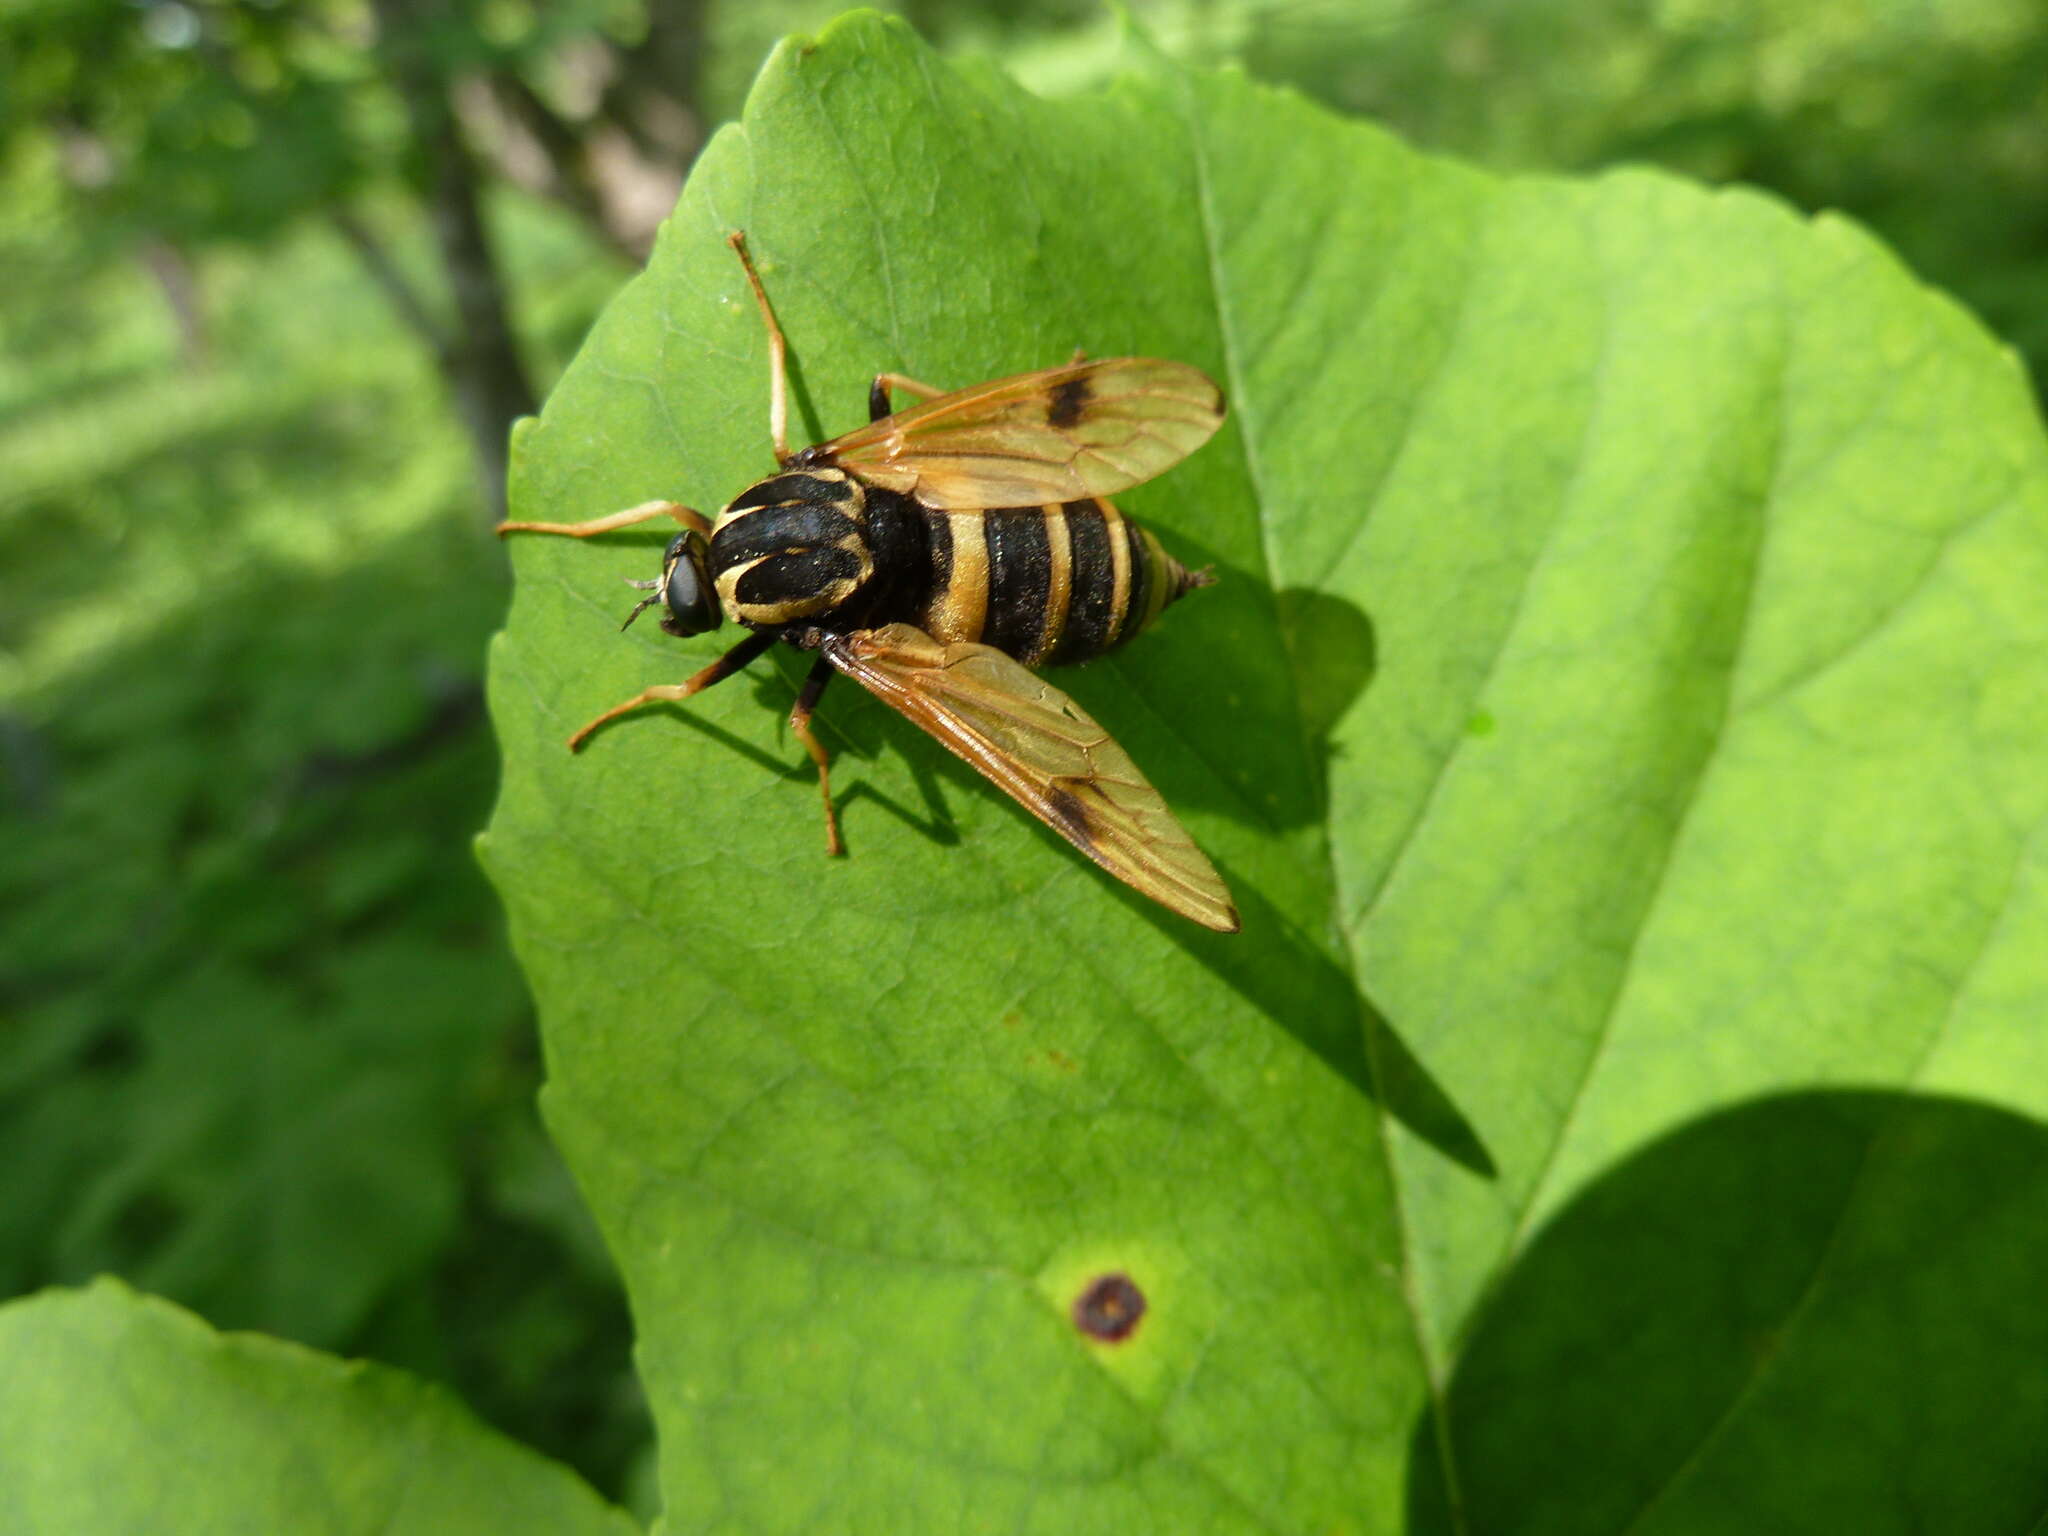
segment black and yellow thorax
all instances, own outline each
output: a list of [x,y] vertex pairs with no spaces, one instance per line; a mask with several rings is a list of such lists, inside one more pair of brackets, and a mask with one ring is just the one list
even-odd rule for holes
[[862,482],[841,469],[825,467],[780,473],[747,489],[720,513],[709,544],[709,571],[726,617],[756,630],[813,627],[830,632],[908,622],[942,643],[981,642],[1032,666],[1081,663],[1123,644],[1147,627],[1165,607],[1199,582],[1149,533],[1100,498],[1041,506],[942,511],[926,508],[909,496]]

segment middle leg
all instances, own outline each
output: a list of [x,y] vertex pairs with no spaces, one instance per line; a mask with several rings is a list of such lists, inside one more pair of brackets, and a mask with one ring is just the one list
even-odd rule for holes
[[828,754],[811,730],[809,722],[821,695],[836,670],[822,655],[814,665],[800,691],[790,718],[790,726],[817,766],[826,822],[828,857],[840,856],[844,852],[829,788]]
[[568,747],[571,752],[578,751],[586,739],[601,726],[629,712],[654,703],[682,701],[738,672],[772,645],[776,637],[771,634],[755,632],[741,641],[717,660],[681,684],[654,686],[595,717],[569,738]]
[[934,399],[945,392],[898,373],[884,372],[876,375],[871,385],[869,400],[870,420],[875,421],[894,413],[889,396],[892,388],[924,400]]

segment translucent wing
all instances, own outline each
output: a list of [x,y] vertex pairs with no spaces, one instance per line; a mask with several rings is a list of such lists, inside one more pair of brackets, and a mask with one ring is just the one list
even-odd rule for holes
[[913,626],[899,624],[825,639],[822,650],[828,661],[945,745],[1112,875],[1186,917],[1220,932],[1238,931],[1239,918],[1225,884],[1156,791],[1106,731],[1065,695],[998,650],[977,644],[942,645]]
[[799,455],[799,461],[838,464],[879,486],[911,495],[932,508],[958,510],[1053,503],[1117,493],[1165,471],[1209,440],[1226,412],[1222,392],[1202,371],[1186,364],[1142,357],[1083,362],[995,380],[912,406]]

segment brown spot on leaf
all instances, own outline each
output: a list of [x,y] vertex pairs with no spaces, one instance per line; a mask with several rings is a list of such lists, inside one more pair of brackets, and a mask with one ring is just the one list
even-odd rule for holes
[[1124,1341],[1136,1329],[1146,1310],[1146,1300],[1142,1291],[1127,1275],[1112,1272],[1091,1282],[1073,1304],[1073,1319],[1076,1327],[1091,1338],[1111,1343]]

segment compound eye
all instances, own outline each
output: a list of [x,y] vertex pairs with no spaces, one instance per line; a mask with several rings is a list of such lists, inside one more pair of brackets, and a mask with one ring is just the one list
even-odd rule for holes
[[666,612],[661,621],[662,630],[673,635],[690,636],[719,628],[723,615],[708,577],[704,545],[700,536],[686,532],[670,543],[661,597]]

